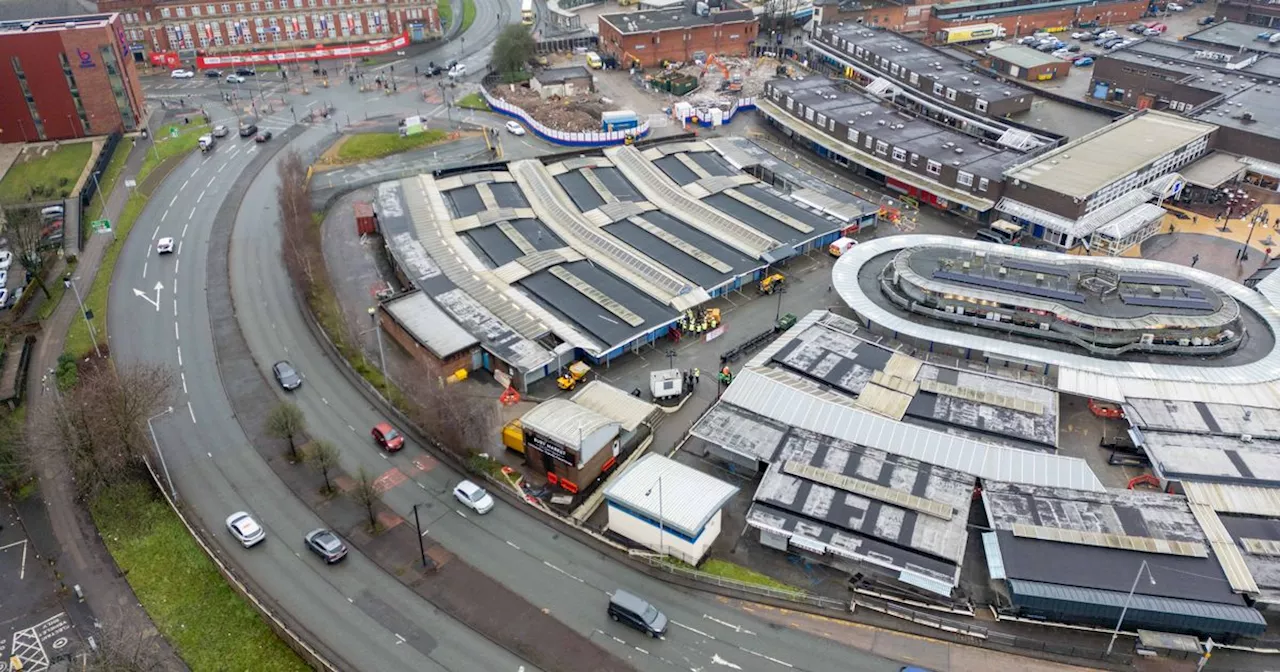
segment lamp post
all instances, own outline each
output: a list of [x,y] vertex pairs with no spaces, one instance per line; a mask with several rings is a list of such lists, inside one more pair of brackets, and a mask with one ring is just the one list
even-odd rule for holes
[[[659,528],[660,532],[659,541],[659,550],[660,554],[665,556],[665,526],[663,506],[662,487],[662,476],[659,476],[656,483],[656,487],[658,499],[659,517]],[[651,488],[644,493],[647,498],[654,491],[654,487]]]
[[389,377],[385,362],[385,355],[381,335],[381,331],[377,323],[377,307],[369,307],[368,312],[373,323],[373,330],[376,336],[380,360],[380,368],[384,383],[384,395],[388,395]]
[[1147,561],[1143,560],[1135,576],[1133,583],[1126,599],[1125,603],[1106,650],[1105,655],[1110,655],[1132,599],[1142,573],[1146,572],[1151,585],[1156,585],[1154,577],[1150,571]]
[[153,443],[161,463],[165,478],[169,485],[172,497],[176,503],[178,496],[176,492],[176,488],[167,468],[161,447],[157,439],[152,422],[156,419],[167,414],[172,413],[174,407],[170,406],[166,410],[151,417],[147,421],[148,426]]
[[88,328],[90,335],[94,342],[95,353],[100,359],[102,355],[97,341],[96,332],[92,323],[92,314],[85,308],[80,295],[71,275],[67,274],[63,280],[64,288],[68,288],[72,289],[78,303],[80,310]]
[[425,553],[425,548],[423,540],[424,533],[421,527],[418,511],[419,504],[414,504],[413,509],[415,524],[417,531],[418,540],[423,568],[427,567],[427,557]]

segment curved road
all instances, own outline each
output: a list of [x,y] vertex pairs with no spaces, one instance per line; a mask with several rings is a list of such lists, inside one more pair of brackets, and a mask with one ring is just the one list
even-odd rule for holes
[[[284,487],[251,444],[232,411],[225,390],[250,381],[221,381],[215,358],[206,285],[210,231],[219,208],[236,180],[251,182],[239,207],[231,243],[230,275],[237,320],[265,380],[270,362],[289,357],[307,377],[304,386],[291,396],[306,413],[311,435],[332,440],[340,448],[344,470],[366,467],[374,474],[396,466],[407,474],[418,472],[409,463],[424,452],[415,445],[390,458],[373,449],[366,430],[382,418],[326,356],[303,321],[280,260],[280,236],[275,213],[276,159],[257,174],[242,174],[262,148],[231,136],[208,155],[189,156],[155,193],[123,248],[109,303],[109,327],[115,357],[164,363],[179,373],[175,411],[156,420],[155,429],[182,499],[214,537],[220,551],[278,608],[291,616],[342,670],[532,670],[530,666],[434,609],[357,552],[339,567],[327,568],[301,548],[302,535],[322,522]],[[684,591],[619,564],[593,549],[564,536],[525,512],[501,504],[484,518],[463,516],[453,508],[448,490],[461,476],[443,465],[387,492],[382,500],[406,518],[414,504],[430,504],[422,526],[451,552],[639,669],[848,670],[896,670],[898,665],[792,629],[780,628],[714,596]],[[620,586],[649,597],[666,611],[674,624],[665,640],[653,641],[604,618],[605,593]],[[481,2],[467,41],[480,50],[464,59],[476,78],[499,28],[511,19],[512,8],[493,9]],[[261,547],[245,552],[223,531],[224,516],[241,508],[256,513],[272,537]],[[306,150],[326,141],[328,129],[310,128],[291,141],[294,149]],[[173,236],[178,251],[161,259],[154,253],[155,239]],[[277,131],[293,125],[285,112],[259,124]],[[451,45],[408,61],[442,60]]]

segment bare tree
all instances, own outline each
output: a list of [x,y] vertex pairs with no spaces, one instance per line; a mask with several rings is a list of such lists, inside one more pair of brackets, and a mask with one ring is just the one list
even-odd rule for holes
[[339,466],[339,453],[336,447],[330,442],[326,440],[317,440],[312,443],[312,448],[307,458],[314,467],[320,470],[324,479],[324,487],[322,493],[326,495],[332,493],[333,489],[330,480],[330,472]]
[[311,297],[317,282],[317,270],[323,268],[319,229],[313,221],[306,167],[297,153],[290,150],[278,164],[279,185],[277,189],[277,198],[283,229],[283,243],[282,253],[286,268],[296,286]]
[[166,658],[161,653],[161,644],[158,633],[144,631],[137,628],[126,627],[120,619],[107,619],[107,625],[99,631],[97,650],[87,651],[74,655],[72,670],[90,672],[167,672]]
[[300,461],[295,439],[305,432],[305,417],[301,410],[294,404],[289,402],[281,402],[271,412],[266,421],[266,431],[273,437],[288,440],[290,459],[294,462]]
[[0,488],[11,490],[15,490],[32,477],[32,455],[26,438],[25,423],[20,422],[23,416],[10,412],[0,423]]
[[34,208],[16,208],[5,211],[3,219],[5,220],[5,232],[11,248],[19,263],[35,280],[46,298],[51,298],[50,292],[43,279],[44,258],[41,252],[41,245],[46,236],[46,226],[38,210]]
[[365,508],[368,516],[370,531],[376,533],[377,529],[377,521],[374,510],[378,500],[379,496],[374,479],[362,465],[356,474],[355,484],[350,493],[352,500]]
[[397,377],[404,382],[406,394],[410,402],[408,412],[409,418],[441,446],[465,459],[478,452],[484,452],[493,439],[494,429],[499,423],[498,399],[477,392],[470,393],[458,388],[461,383],[450,385],[445,382],[447,377],[442,369],[414,360],[406,372]]
[[95,364],[85,367],[74,390],[58,398],[28,443],[35,439],[43,446],[56,436],[56,444],[68,451],[80,494],[88,496],[107,486],[145,472],[144,460],[152,449],[146,425],[148,419],[167,406],[172,396],[173,378],[171,371],[162,365],[136,363],[116,364],[108,360],[95,360]]

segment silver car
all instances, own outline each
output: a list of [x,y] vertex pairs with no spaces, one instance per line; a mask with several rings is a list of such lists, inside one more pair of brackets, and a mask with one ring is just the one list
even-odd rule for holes
[[226,521],[227,528],[235,539],[247,549],[265,540],[265,531],[247,512],[237,512],[228,517]]

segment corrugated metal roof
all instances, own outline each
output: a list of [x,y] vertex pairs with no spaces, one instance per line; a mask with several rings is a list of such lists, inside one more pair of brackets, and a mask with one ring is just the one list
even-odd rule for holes
[[653,426],[662,412],[660,407],[625,392],[599,380],[592,380],[571,397],[573,402],[619,422],[626,431],[634,431],[640,424],[645,423]]
[[606,500],[642,514],[655,520],[661,520],[668,527],[690,537],[696,537],[706,524],[740,488],[661,455],[649,453],[613,479],[604,494]]
[[1182,486],[1190,503],[1207,505],[1217,512],[1230,513],[1276,518],[1280,518],[1280,489],[1241,485],[1203,482],[1183,481]]
[[722,401],[789,425],[974,475],[984,479],[1096,491],[1105,489],[1084,460],[993,445],[974,440],[888,419],[856,407],[848,400],[784,371],[748,368],[740,373],[722,396]]
[[588,408],[564,399],[552,399],[541,403],[521,417],[521,422],[524,427],[535,432],[556,440],[567,446],[579,446],[582,438],[612,424],[620,424],[615,421]]
[[438,358],[443,359],[479,343],[475,337],[460,326],[429,297],[420,291],[416,291],[385,302],[382,306],[415,340],[424,345]]
[[1207,505],[1191,503],[1189,508],[1206,535],[1218,561],[1227,577],[1229,583],[1235,592],[1257,595],[1260,591],[1235,542],[1213,509]]
[[986,561],[991,580],[1002,580],[1007,578],[998,540],[998,536],[996,532],[985,532],[981,534]]
[[[1185,616],[1230,621],[1253,627],[1242,628],[1241,634],[1260,634],[1265,628],[1266,624],[1261,614],[1254,608],[1134,594],[1129,602],[1129,610],[1174,614]],[[1012,579],[1008,582],[1015,595],[1107,606],[1122,609],[1129,599],[1127,593]]]

